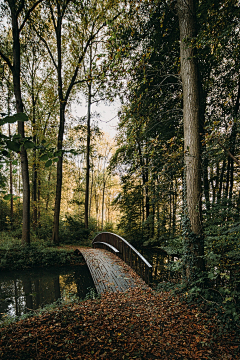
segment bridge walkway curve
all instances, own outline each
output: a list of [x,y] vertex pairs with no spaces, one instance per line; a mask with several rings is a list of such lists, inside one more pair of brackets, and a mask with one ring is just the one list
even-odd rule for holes
[[94,282],[97,292],[100,294],[104,292],[116,292],[118,291],[123,292],[130,288],[139,287],[144,289],[148,289],[148,285],[135,273],[135,271],[116,255],[106,250],[97,248],[77,248],[82,254],[87,264]]

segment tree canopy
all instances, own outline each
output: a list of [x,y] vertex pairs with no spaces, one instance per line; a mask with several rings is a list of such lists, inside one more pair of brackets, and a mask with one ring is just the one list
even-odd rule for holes
[[[29,1],[8,0],[1,3],[0,84],[3,96],[0,100],[1,120],[0,146],[1,152],[0,182],[2,190],[1,202],[9,201],[9,209],[3,207],[3,227],[7,228],[9,213],[12,228],[20,226],[19,213],[23,214],[23,243],[30,243],[30,222],[34,233],[44,237],[51,232],[53,243],[58,244],[70,223],[75,230],[79,225],[85,238],[97,231],[108,229],[113,230],[124,236],[138,248],[157,247],[168,254],[170,268],[181,273],[183,286],[192,286],[193,293],[203,291],[208,302],[218,297],[234,315],[239,307],[240,282],[239,265],[240,261],[239,242],[240,221],[239,154],[239,104],[240,98],[239,53],[239,4],[237,0],[199,1],[188,0],[124,1],[99,0]],[[98,115],[92,112],[93,101],[110,103],[116,98],[121,100],[118,130],[114,144],[98,129]],[[73,103],[80,103],[83,98],[88,100],[88,108],[77,114],[72,111]]]

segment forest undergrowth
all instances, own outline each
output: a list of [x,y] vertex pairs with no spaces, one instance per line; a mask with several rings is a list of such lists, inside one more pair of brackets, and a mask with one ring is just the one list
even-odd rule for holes
[[0,359],[5,360],[14,359],[18,360],[31,359],[116,359],[217,359],[240,359],[240,351],[239,326],[229,328],[228,324],[223,322],[217,310],[213,313],[201,308],[195,304],[189,304],[181,297],[169,292],[156,292],[151,289],[147,290],[136,288],[126,292],[106,293],[96,299],[89,299],[78,303],[60,306],[51,311],[47,311],[38,315],[9,325],[0,329]]

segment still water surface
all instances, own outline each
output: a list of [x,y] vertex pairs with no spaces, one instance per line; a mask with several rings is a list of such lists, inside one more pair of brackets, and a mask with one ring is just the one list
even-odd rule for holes
[[[0,322],[4,315],[19,316],[31,310],[35,310],[44,306],[52,303],[59,299],[67,299],[74,295],[84,299],[90,289],[96,290],[87,265],[77,265],[79,266],[59,267],[53,267],[45,269],[34,269],[19,271],[0,272]],[[154,287],[160,282],[168,280],[169,272],[167,269],[168,258],[164,252],[154,249],[141,251],[143,255],[152,265],[152,286]]]
[[0,272],[0,322],[4,315],[19,316],[32,310],[35,310],[44,306],[52,303],[59,299],[67,299],[76,294],[80,298],[85,298],[90,289],[95,289],[93,281],[86,265],[77,265],[79,266],[59,267],[53,267],[45,269],[40,268],[27,270],[17,271]]
[[152,286],[154,287],[159,283],[164,281],[168,281],[169,279],[170,274],[168,270],[168,266],[169,258],[165,252],[160,249],[143,249],[139,251],[152,266]]

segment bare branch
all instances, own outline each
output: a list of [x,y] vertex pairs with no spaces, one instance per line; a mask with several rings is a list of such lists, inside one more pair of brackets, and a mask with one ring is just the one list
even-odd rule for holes
[[[92,104],[97,103],[101,101],[106,100],[106,97],[102,97],[104,98],[100,98],[96,100],[92,101]],[[95,94],[96,94],[96,93],[95,92]]]
[[32,12],[37,6],[37,5],[43,1],[44,0],[38,0],[27,12],[24,19],[22,24],[21,25],[19,29],[19,31],[20,33],[23,28],[26,22],[29,18]]
[[55,21],[53,9],[50,3],[49,6],[51,14],[52,21],[54,26],[55,32],[57,32],[57,26]]
[[35,27],[34,25],[34,29],[36,33],[40,39],[44,44],[45,45],[47,50],[49,54],[56,69],[58,69],[58,67],[55,61],[51,51],[48,45],[46,40],[41,36]]
[[16,17],[18,17],[18,16],[22,10],[24,6],[24,2],[26,1],[22,0],[21,1],[18,8],[16,12]]
[[[67,90],[66,95],[64,101],[67,102],[69,96],[73,86],[74,86],[77,76],[79,68],[80,65],[83,60],[88,48],[91,43],[99,33],[107,24],[105,21],[98,29],[95,33],[90,36],[84,48],[82,53],[79,57],[78,62],[73,75],[72,78],[72,79]],[[112,21],[113,21],[122,13],[118,13],[117,15],[113,17]]]
[[13,71],[13,67],[9,58],[5,55],[4,54],[1,50],[0,48],[0,55],[2,59],[6,62],[9,67],[11,71]]
[[83,79],[81,80],[75,81],[74,84],[75,85],[89,81],[87,79]]
[[227,149],[222,143],[221,144],[219,140],[218,143],[226,152],[227,152],[228,156],[232,158],[235,163],[239,166],[240,166],[240,162],[239,161],[229,150],[230,149]]

